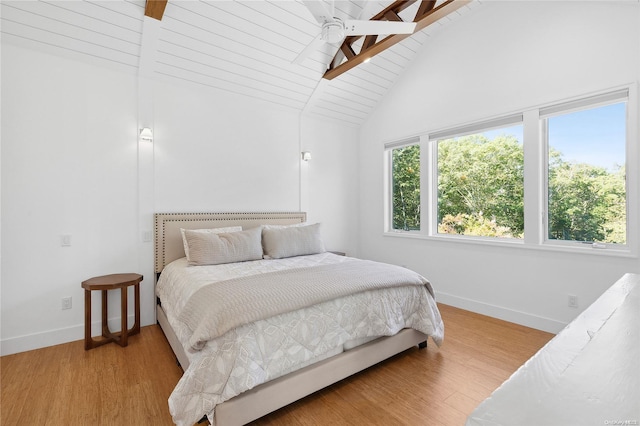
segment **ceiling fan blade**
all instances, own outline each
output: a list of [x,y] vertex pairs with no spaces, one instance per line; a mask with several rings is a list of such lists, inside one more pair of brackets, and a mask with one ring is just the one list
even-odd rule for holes
[[417,23],[411,22],[379,21],[350,20],[344,20],[345,33],[347,36],[360,35],[400,34],[413,34]]
[[323,24],[326,22],[333,22],[334,18],[331,13],[326,7],[324,2],[321,0],[301,0],[314,17],[318,23]]
[[319,34],[302,50],[292,62],[292,63],[300,65],[308,57],[313,53],[317,51],[324,43]]

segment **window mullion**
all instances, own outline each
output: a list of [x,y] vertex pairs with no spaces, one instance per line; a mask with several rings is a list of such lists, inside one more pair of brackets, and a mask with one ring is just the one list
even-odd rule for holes
[[433,161],[428,136],[423,134],[420,139],[420,157],[421,161],[420,166],[420,180],[421,194],[420,201],[421,223],[421,233],[427,235],[432,235],[433,209],[432,195],[433,191]]
[[543,136],[543,130],[539,124],[540,123],[538,110],[530,110],[523,113],[523,138],[524,160],[524,222],[525,226],[524,239],[525,244],[540,244],[544,237],[544,212],[546,208],[545,197],[546,186],[545,179],[545,148],[546,142]]
[[640,112],[638,88],[637,84],[633,84],[629,89],[627,108],[627,134],[626,157],[626,178],[627,200],[627,243],[632,252],[637,256],[640,244],[638,238],[640,225],[637,219],[640,214],[640,174],[639,170],[640,160],[640,148],[637,143],[629,143],[629,141],[638,141],[640,136]]

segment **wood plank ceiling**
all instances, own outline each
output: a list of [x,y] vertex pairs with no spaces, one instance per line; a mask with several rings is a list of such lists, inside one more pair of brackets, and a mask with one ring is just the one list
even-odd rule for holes
[[[293,63],[294,58],[320,33],[320,27],[301,0],[216,0],[210,1],[170,0],[165,7],[154,42],[156,49],[152,69],[153,78],[170,82],[218,89],[242,96],[247,96],[310,114],[357,126],[363,122],[417,54],[429,40],[479,4],[478,0],[467,3],[408,37],[402,39],[367,62],[360,64],[330,80],[322,78],[340,46],[324,44],[300,64]],[[0,7],[2,42],[15,44],[134,73],[139,72],[144,27],[145,0],[55,0],[21,1],[3,0]],[[344,19],[368,19],[392,4],[393,0],[335,0],[335,16]],[[397,14],[404,20],[413,21],[421,4],[419,0]],[[360,50],[365,37],[352,41],[354,49]],[[441,6],[446,0],[437,0],[435,7]]]

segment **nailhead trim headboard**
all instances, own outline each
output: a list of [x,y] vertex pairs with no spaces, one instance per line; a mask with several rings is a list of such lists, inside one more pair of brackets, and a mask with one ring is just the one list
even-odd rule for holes
[[244,230],[264,224],[285,225],[306,222],[306,212],[239,212],[237,213],[158,213],[154,214],[155,222],[155,272],[159,274],[168,263],[185,256],[180,228],[191,229],[203,229],[233,226],[242,226]]

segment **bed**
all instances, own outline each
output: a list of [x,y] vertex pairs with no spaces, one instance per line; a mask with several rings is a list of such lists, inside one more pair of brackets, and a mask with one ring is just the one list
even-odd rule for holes
[[[214,425],[224,426],[245,424],[416,345],[425,347],[429,335],[438,346],[443,341],[444,329],[430,283],[423,277],[405,268],[338,255],[325,250],[319,231],[320,224],[307,224],[305,212],[285,213],[181,213],[155,214],[155,256],[157,320],[185,373],[169,398],[169,407],[175,424],[192,425],[205,417]],[[254,248],[260,244],[259,255]]]

